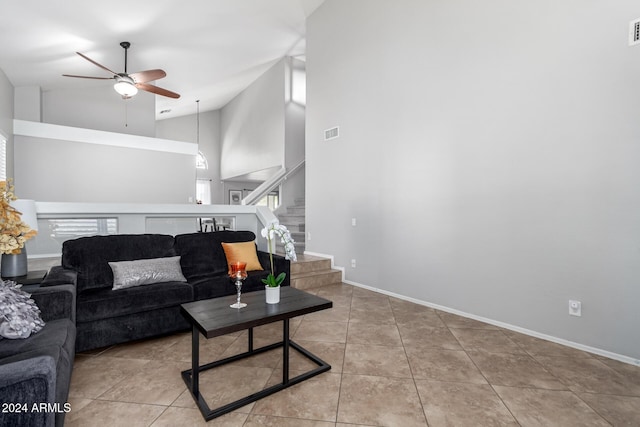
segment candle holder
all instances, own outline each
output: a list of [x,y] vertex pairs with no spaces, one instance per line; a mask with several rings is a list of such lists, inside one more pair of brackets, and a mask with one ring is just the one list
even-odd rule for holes
[[239,261],[229,265],[229,275],[231,279],[235,281],[235,285],[237,290],[237,298],[236,303],[230,305],[231,308],[239,309],[247,306],[247,304],[241,302],[241,292],[242,282],[246,279],[247,275],[246,268],[246,262],[241,262]]

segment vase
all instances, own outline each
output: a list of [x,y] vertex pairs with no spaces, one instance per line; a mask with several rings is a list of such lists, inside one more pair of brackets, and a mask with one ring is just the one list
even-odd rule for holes
[[280,302],[280,286],[275,287],[265,286],[266,303],[269,304],[276,304]]
[[27,257],[26,248],[22,248],[21,253],[17,254],[2,254],[0,268],[0,274],[3,278],[7,278],[23,276],[27,275]]

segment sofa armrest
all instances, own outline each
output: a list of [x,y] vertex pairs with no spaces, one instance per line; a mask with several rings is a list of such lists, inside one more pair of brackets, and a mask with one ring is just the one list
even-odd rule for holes
[[55,266],[51,267],[47,274],[39,286],[42,287],[54,286],[64,284],[71,284],[75,286],[77,283],[77,272],[74,270],[66,269],[61,266]]
[[65,284],[63,285],[40,287],[31,292],[31,296],[40,310],[42,319],[46,322],[54,320],[67,318],[71,320],[75,323],[76,315],[76,289],[74,284]]
[[[290,286],[290,261],[281,255],[273,254],[274,271],[276,276],[282,272],[286,273],[286,277],[281,286]],[[265,271],[270,272],[271,269],[270,264],[270,258],[268,252],[258,251],[258,259],[261,265]]]
[[55,403],[56,373],[55,360],[50,356],[44,356],[28,357],[26,354],[24,359],[18,360],[13,359],[10,363],[0,363],[0,402],[7,405],[0,413],[0,425],[7,426],[11,425],[54,426],[55,422],[55,412],[33,410],[33,404],[50,403]]

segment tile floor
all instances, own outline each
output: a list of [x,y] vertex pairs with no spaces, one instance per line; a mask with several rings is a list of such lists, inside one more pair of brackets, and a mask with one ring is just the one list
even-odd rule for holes
[[[73,407],[66,420],[65,426],[289,426],[294,427],[399,426],[640,426],[640,368],[358,288],[344,284],[320,288],[311,291],[332,300],[335,308],[291,320],[291,334],[293,339],[331,364],[330,371],[207,423],[203,420],[181,378],[180,371],[190,368],[190,332],[160,338],[120,345],[76,356],[69,401]],[[281,377],[281,350],[274,351],[201,375],[201,390],[210,404],[228,402],[278,381]],[[201,341],[201,362],[206,353],[211,360],[246,350],[246,332]],[[281,323],[255,329],[256,346],[277,341],[281,333]],[[310,368],[312,364],[292,350],[291,369],[295,372]]]

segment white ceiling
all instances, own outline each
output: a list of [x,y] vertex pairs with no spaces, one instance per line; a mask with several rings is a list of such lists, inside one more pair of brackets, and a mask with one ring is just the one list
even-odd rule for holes
[[[40,86],[43,91],[114,84],[111,80],[76,79],[61,76],[67,74],[110,77],[107,73],[74,53],[78,51],[115,72],[124,72],[124,51],[119,44],[122,40],[131,42],[127,69],[128,73],[158,68],[164,69],[168,76],[156,82],[157,86],[182,94],[179,100],[156,96],[156,117],[160,119],[195,113],[195,99],[200,99],[200,111],[206,111],[221,108],[284,55],[303,56],[305,49],[305,19],[325,0],[141,0],[135,1],[113,0],[108,1],[86,0],[79,1],[57,0],[2,0],[0,15],[0,67],[14,86]],[[167,109],[172,112],[160,115],[159,111]]]

